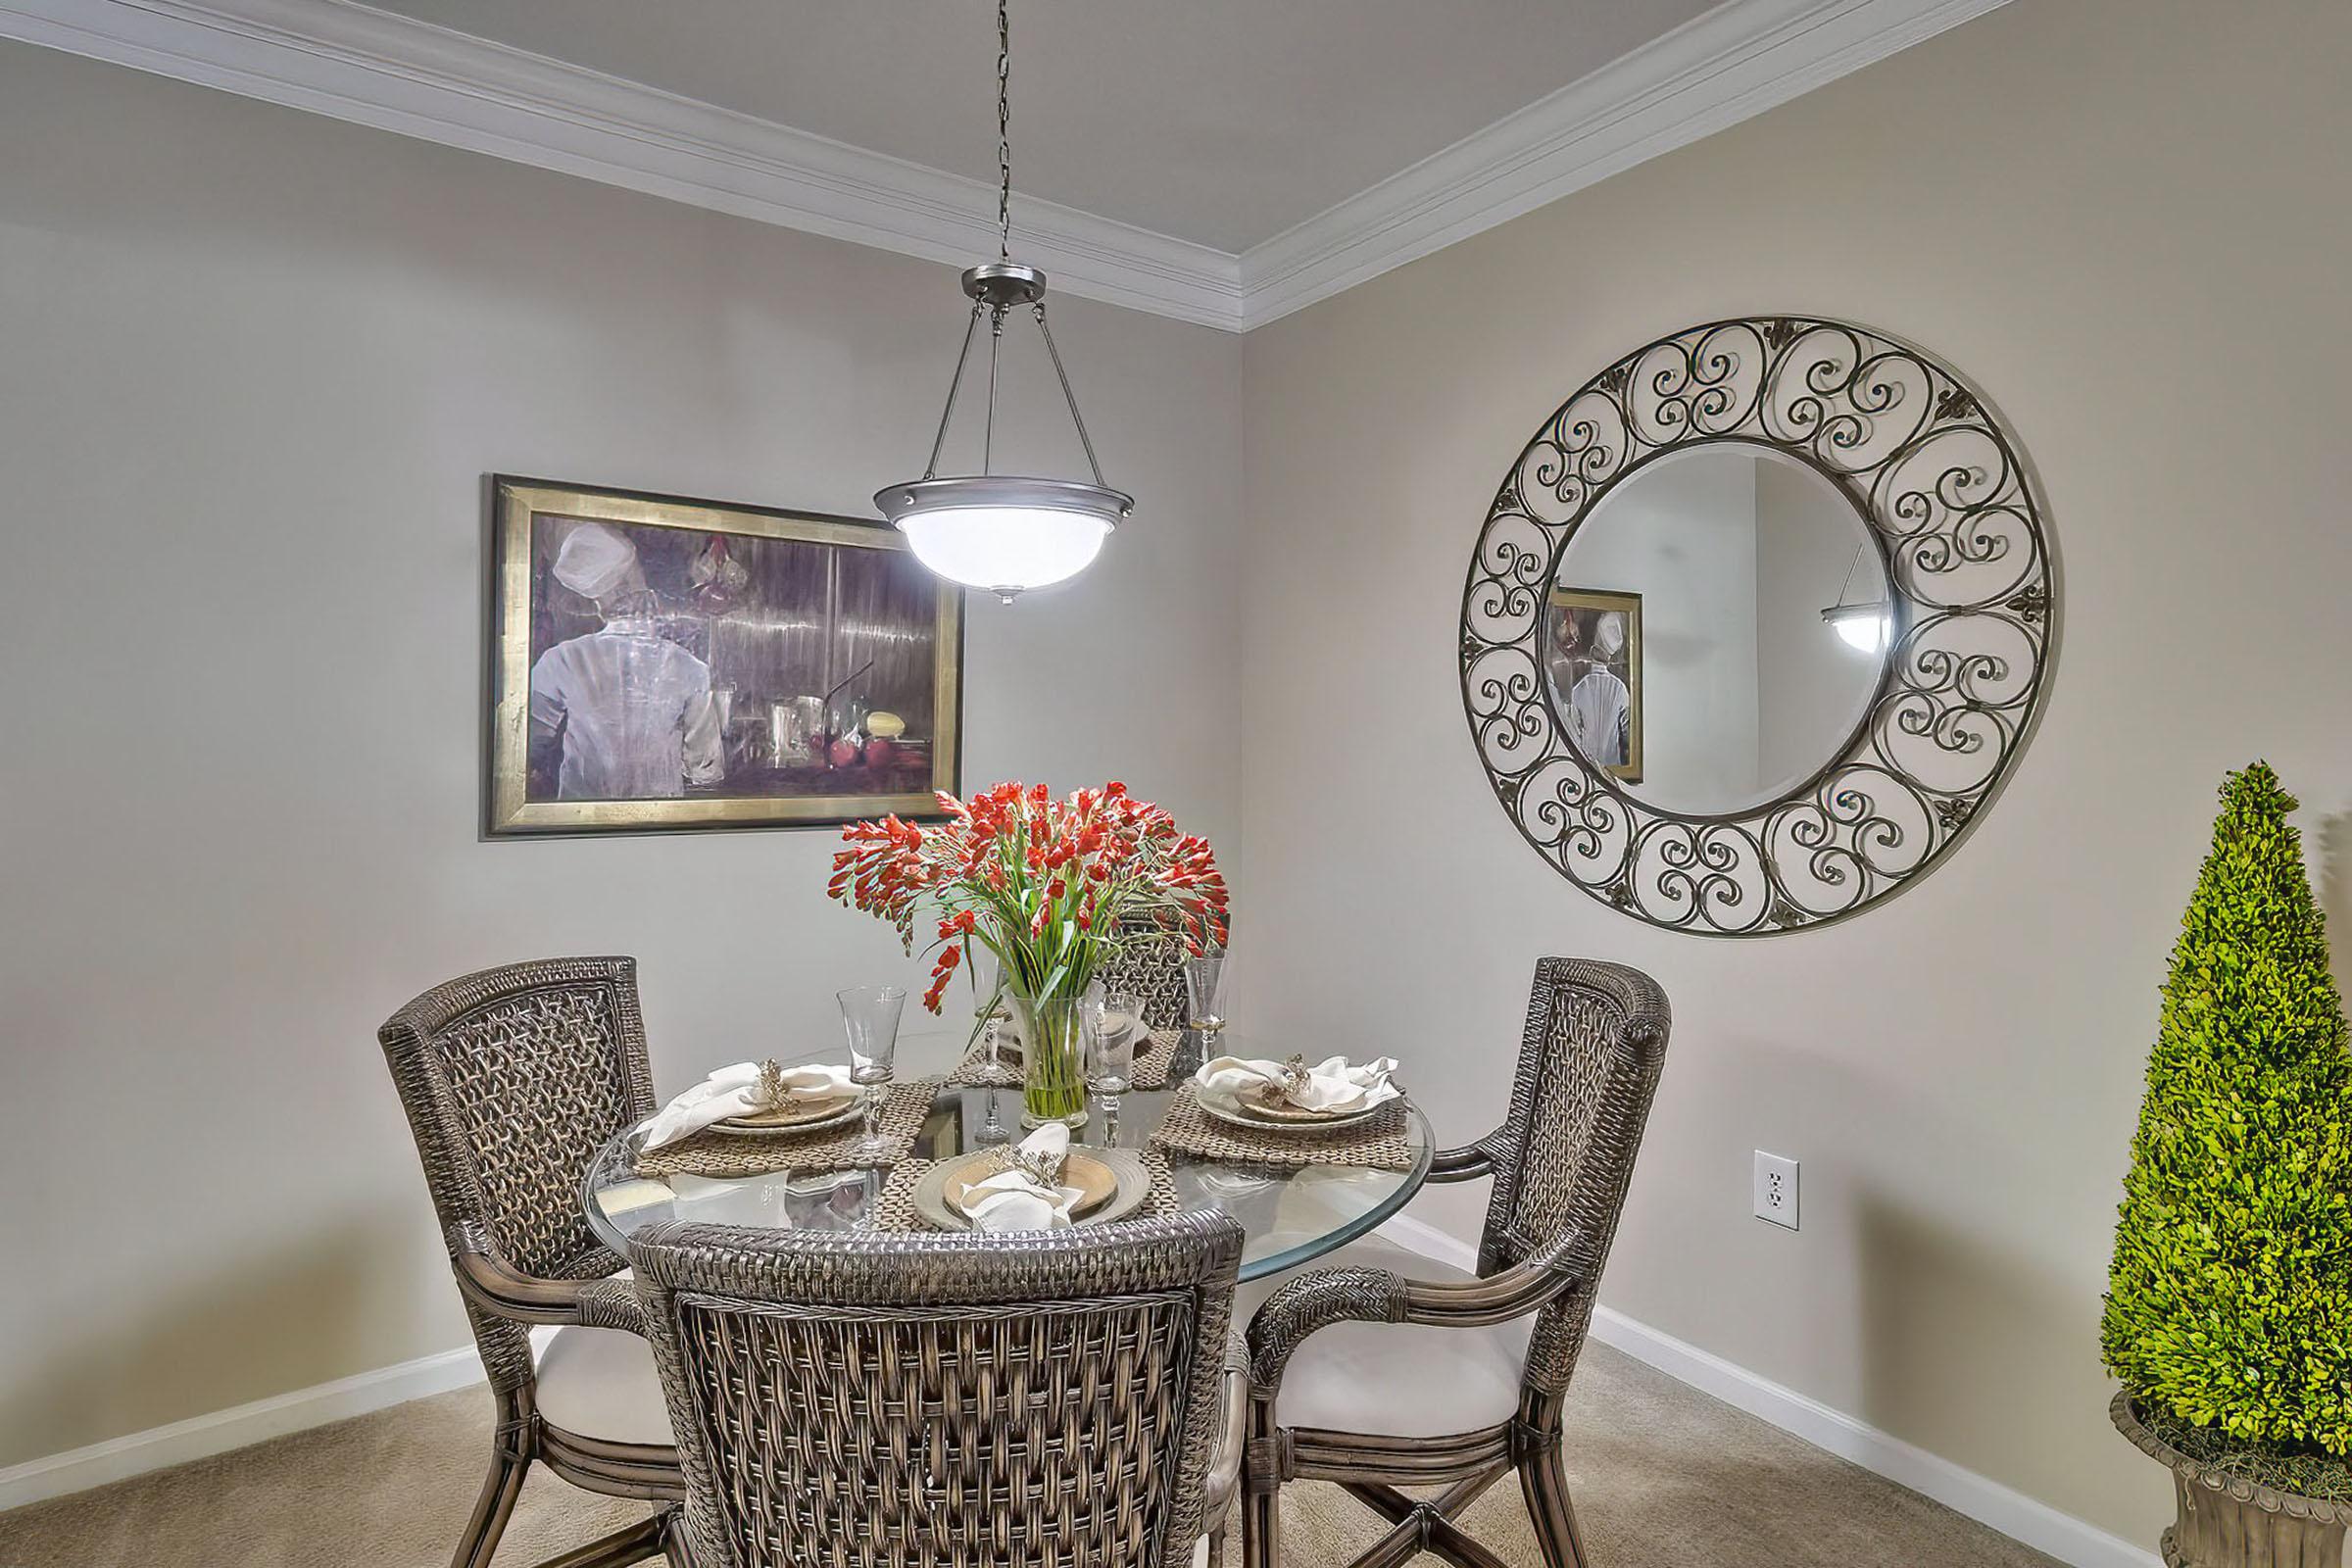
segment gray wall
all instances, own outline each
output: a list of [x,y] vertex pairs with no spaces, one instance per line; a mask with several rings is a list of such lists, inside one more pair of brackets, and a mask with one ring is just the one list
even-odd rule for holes
[[[495,470],[870,515],[870,490],[920,464],[964,314],[954,271],[19,46],[0,49],[0,457],[6,680],[0,856],[0,1150],[10,1181],[0,1226],[0,1466],[466,1343],[416,1165],[371,1034],[388,1010],[439,978],[526,956],[619,951],[641,958],[657,1080],[673,1091],[717,1062],[836,1038],[835,987],[908,975],[885,927],[825,904],[829,832],[477,843],[483,474]],[[1236,700],[1239,339],[1075,300],[1057,306],[1062,341],[1109,473],[1144,504],[1085,578],[1011,608],[970,604],[966,780],[1128,781],[1226,847],[1237,844]],[[1066,433],[1031,455],[1077,461]]]
[[[2223,770],[2266,755],[2295,789],[2339,934],[2352,922],[2352,687],[2344,678],[2352,450],[2341,429],[2352,321],[2342,151],[2352,143],[2352,9],[2335,1],[2026,0],[1774,111],[1250,334],[1245,358],[1250,667],[1285,673],[1248,688],[1244,808],[1250,942],[1236,1017],[1349,1032],[1394,1046],[1441,1126],[1462,1139],[1500,1116],[1530,970],[1541,954],[1589,954],[1647,967],[1674,997],[1677,1029],[1604,1302],[1994,1480],[2146,1544],[2170,1505],[2162,1474],[2106,1428],[2095,1328],[2113,1219],[2167,953],[2206,842]],[[2004,796],[1946,866],[1868,916],[1820,932],[1735,943],[1672,936],[1619,917],[1567,885],[1519,841],[1475,761],[1455,678],[1460,581],[1489,498],[1529,433],[1586,377],[1656,335],[1743,311],[1833,313],[1937,350],[1989,391],[2037,464],[2062,558],[2066,624],[2045,718]],[[1804,1230],[1791,1236],[1748,1215],[1752,1150],[1801,1158]],[[1467,1236],[1476,1195],[1443,1188],[1420,1206]]]

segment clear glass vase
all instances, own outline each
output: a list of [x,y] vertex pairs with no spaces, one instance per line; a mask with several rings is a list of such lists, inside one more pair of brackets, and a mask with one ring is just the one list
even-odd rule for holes
[[1008,990],[1006,998],[1020,1032],[1023,1060],[1023,1127],[1033,1128],[1056,1121],[1076,1129],[1089,1119],[1085,1077],[1089,1010],[1081,998],[1030,998]]

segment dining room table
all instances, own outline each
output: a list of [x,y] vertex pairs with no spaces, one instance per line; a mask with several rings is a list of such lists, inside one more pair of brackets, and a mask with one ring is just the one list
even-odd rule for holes
[[[1201,1062],[1201,1037],[1186,1029],[1175,1046],[1163,1088],[1131,1089],[1117,1097],[1115,1118],[1099,1097],[1090,1097],[1087,1121],[1073,1132],[1073,1150],[1153,1151],[1154,1168],[1164,1171],[1164,1203],[1179,1210],[1217,1209],[1234,1216],[1246,1234],[1239,1277],[1245,1281],[1296,1268],[1371,1231],[1404,1205],[1428,1176],[1433,1151],[1428,1122],[1407,1092],[1389,1147],[1402,1154],[1376,1164],[1207,1157],[1159,1147],[1154,1136],[1184,1098],[1186,1081]],[[706,1173],[662,1169],[645,1156],[646,1122],[639,1122],[608,1140],[583,1179],[583,1204],[591,1229],[614,1253],[633,1261],[632,1237],[650,1225],[673,1221],[796,1230],[911,1228],[905,1203],[891,1201],[889,1167],[795,1169],[790,1146],[776,1146],[773,1169]],[[970,1066],[966,1040],[951,1034],[901,1039],[895,1075],[919,1115],[905,1158],[936,1163],[1022,1139],[1022,1089],[1011,1067],[1000,1068],[1007,1082],[956,1082]],[[1214,1047],[1218,1054],[1285,1058],[1301,1053],[1299,1041],[1267,1042],[1228,1026]],[[793,1059],[815,1063],[840,1056],[819,1051]]]

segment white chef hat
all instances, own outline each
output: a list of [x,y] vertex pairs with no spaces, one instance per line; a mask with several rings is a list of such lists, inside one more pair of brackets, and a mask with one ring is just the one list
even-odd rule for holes
[[1625,646],[1627,636],[1625,618],[1621,612],[1608,612],[1597,617],[1594,630],[1594,646],[1602,659],[1613,659]]
[[601,600],[622,585],[638,559],[634,546],[614,530],[599,522],[587,521],[572,529],[559,549],[552,570],[558,582],[590,600]]

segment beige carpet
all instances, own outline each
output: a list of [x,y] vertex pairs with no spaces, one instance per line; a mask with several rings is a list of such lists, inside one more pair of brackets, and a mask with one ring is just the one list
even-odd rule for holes
[[[1596,1345],[1588,1350],[1572,1402],[1567,1449],[1572,1484],[1596,1568],[1703,1563],[1713,1568],[2036,1568],[2050,1560]],[[0,1568],[442,1568],[474,1497],[487,1449],[488,1395],[466,1390],[0,1516]],[[628,1521],[644,1506],[594,1498],[535,1470],[498,1557],[518,1568]],[[1379,1534],[1364,1512],[1335,1489],[1301,1483],[1286,1492],[1286,1563],[1300,1568],[1341,1563]],[[1541,1564],[1516,1490],[1506,1482],[1480,1499],[1464,1522],[1513,1565]]]

